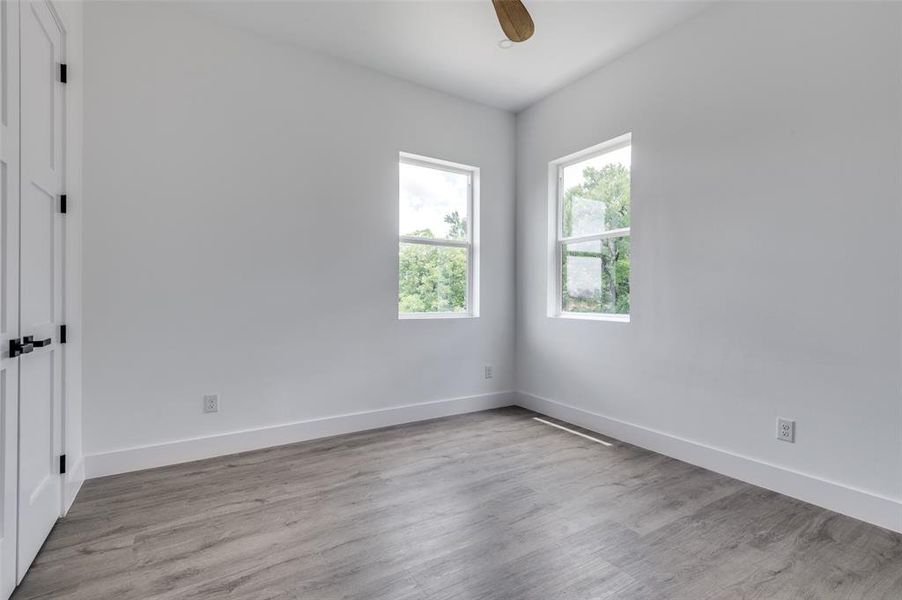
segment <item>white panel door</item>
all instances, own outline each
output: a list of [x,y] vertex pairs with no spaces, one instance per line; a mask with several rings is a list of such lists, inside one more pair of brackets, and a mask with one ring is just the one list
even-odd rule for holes
[[62,218],[58,209],[63,183],[63,88],[59,80],[59,68],[62,58],[62,32],[47,3],[42,0],[22,0],[20,4],[20,108],[21,170],[19,215],[20,223],[20,278],[19,331],[26,349],[30,337],[35,341],[30,351],[19,356],[19,469],[18,578],[23,577],[61,512],[61,481],[58,458],[61,453],[61,418],[62,368],[58,329],[62,319]]
[[17,583],[16,559],[17,553],[17,528],[18,414],[18,394],[19,360],[8,355],[9,341],[18,339],[19,313],[19,39],[19,0],[1,0],[0,5],[0,598],[8,597]]

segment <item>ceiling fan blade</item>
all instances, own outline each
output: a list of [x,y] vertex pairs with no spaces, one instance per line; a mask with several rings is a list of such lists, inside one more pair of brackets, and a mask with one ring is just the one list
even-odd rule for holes
[[527,40],[533,35],[535,28],[534,23],[528,11],[520,0],[492,0],[501,27],[507,37],[514,42],[522,42]]

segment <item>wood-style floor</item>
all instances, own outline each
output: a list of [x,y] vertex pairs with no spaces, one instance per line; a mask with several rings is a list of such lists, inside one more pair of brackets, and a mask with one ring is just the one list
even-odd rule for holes
[[532,420],[533,414],[521,409],[503,409],[343,436],[89,481],[66,518],[60,521],[13,599],[96,600],[210,600],[214,599],[507,600],[902,599],[902,536],[624,443],[607,447]]

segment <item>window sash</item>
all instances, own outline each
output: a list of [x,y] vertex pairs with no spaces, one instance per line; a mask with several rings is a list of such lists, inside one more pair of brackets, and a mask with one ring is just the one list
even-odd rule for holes
[[471,246],[471,242],[467,240],[453,240],[442,238],[426,238],[414,236],[405,236],[399,236],[399,243],[407,243],[437,246],[458,247],[467,247]]
[[416,236],[399,235],[400,241],[411,243],[423,243],[444,242],[436,245],[448,245],[465,246],[473,243],[473,238],[475,218],[473,214],[474,208],[474,170],[455,166],[436,159],[428,159],[402,153],[399,158],[399,164],[405,164],[467,176],[467,212],[465,216],[467,223],[467,240],[454,240],[447,238],[424,238]]
[[600,240],[611,238],[628,237],[630,234],[630,227],[625,228],[615,229],[593,234],[586,234],[578,236],[563,237],[559,238],[558,243],[576,243]]
[[474,298],[474,285],[473,281],[475,272],[473,244],[467,241],[459,241],[407,236],[399,236],[399,252],[401,244],[416,244],[428,246],[459,248],[467,248],[466,310],[462,312],[437,311],[433,312],[406,312],[398,311],[399,318],[462,317],[477,317],[473,304]]
[[564,245],[570,244],[608,239],[630,238],[630,228],[624,228],[602,233],[584,236],[577,236],[558,240],[555,250],[556,260],[556,282],[555,286],[557,301],[557,315],[584,318],[608,318],[618,320],[626,320],[630,317],[629,313],[576,312],[563,310],[563,294],[564,290],[562,281],[563,271]]
[[399,235],[399,251],[401,243],[417,244],[442,247],[467,248],[466,311],[460,313],[452,312],[404,312],[398,311],[399,318],[452,318],[477,317],[477,284],[475,280],[478,274],[474,239],[477,230],[476,193],[474,182],[478,169],[430,158],[401,153],[398,162],[467,176],[467,239],[457,240],[445,238],[426,238],[415,236]]
[[565,244],[570,244],[615,238],[630,237],[631,227],[603,231],[596,233],[565,237],[563,233],[563,223],[564,169],[580,162],[630,146],[632,143],[631,136],[621,142],[610,144],[605,143],[598,150],[591,152],[580,152],[569,156],[556,163],[557,170],[555,224],[556,236],[556,242],[554,246],[554,284],[552,288],[554,295],[553,315],[584,318],[620,319],[625,320],[629,319],[629,314],[609,313],[581,313],[563,310],[563,284],[562,280],[563,268],[563,249]]

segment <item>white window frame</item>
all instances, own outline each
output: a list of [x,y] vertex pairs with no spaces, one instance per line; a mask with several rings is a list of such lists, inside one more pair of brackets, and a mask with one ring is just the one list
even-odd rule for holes
[[[580,319],[626,323],[630,323],[630,314],[568,312],[563,310],[562,264],[564,244],[569,244],[607,239],[614,237],[631,237],[631,227],[606,231],[602,233],[564,237],[562,213],[563,203],[563,174],[565,168],[591,158],[633,145],[631,132],[605,142],[549,162],[549,208],[548,281],[548,316],[554,318]],[[632,283],[632,263],[630,278]],[[632,188],[632,175],[629,182]],[[632,197],[630,210],[632,214]]]
[[[468,176],[467,240],[452,240],[399,235],[398,252],[402,243],[418,244],[445,247],[461,247],[467,249],[467,312],[424,312],[406,313],[398,312],[398,319],[435,319],[478,318],[479,314],[479,183],[480,171],[477,167],[400,151],[398,163],[419,166]],[[400,273],[398,273],[398,285],[400,285]]]

